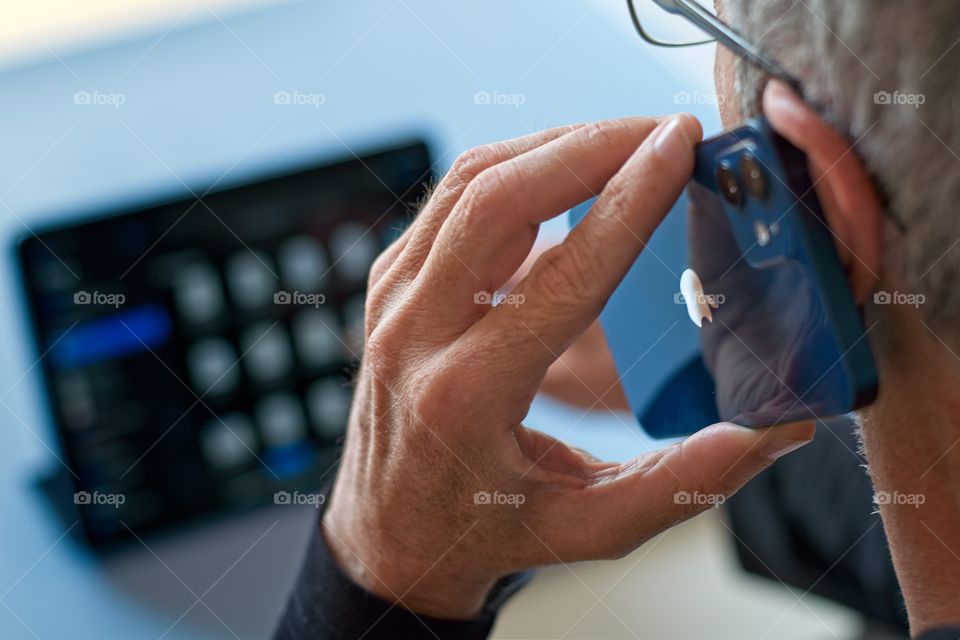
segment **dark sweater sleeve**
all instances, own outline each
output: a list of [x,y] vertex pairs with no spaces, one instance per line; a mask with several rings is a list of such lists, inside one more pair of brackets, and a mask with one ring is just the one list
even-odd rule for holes
[[416,614],[400,606],[386,601],[364,590],[345,575],[331,555],[320,531],[318,517],[316,529],[312,537],[301,572],[275,634],[275,640],[359,640],[389,640],[446,639],[470,640],[487,638],[493,626],[499,608],[530,579],[530,573],[510,575],[496,585],[480,615],[472,620],[446,620]]

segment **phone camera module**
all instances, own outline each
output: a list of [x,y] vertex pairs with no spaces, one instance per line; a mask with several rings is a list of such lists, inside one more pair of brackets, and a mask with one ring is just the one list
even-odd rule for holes
[[741,156],[740,163],[740,172],[743,177],[747,194],[752,198],[759,201],[765,200],[767,196],[767,185],[764,172],[759,162],[756,157],[749,153]]
[[742,202],[742,194],[739,182],[735,173],[728,163],[721,163],[717,171],[717,182],[721,193],[726,201],[734,207],[740,208]]

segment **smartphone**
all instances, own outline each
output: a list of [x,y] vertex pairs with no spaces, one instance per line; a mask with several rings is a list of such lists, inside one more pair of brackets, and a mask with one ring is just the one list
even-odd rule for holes
[[[873,401],[877,390],[877,373],[861,313],[854,301],[828,225],[809,174],[805,155],[773,130],[762,117],[699,144],[694,173],[686,193],[685,266],[681,270],[660,259],[674,280],[672,300],[652,295],[649,286],[634,287],[636,276],[627,279],[601,317],[630,407],[643,429],[654,438],[685,436],[718,421],[728,421],[750,427],[763,427],[848,413]],[[648,355],[639,349],[637,335],[648,316],[671,329],[655,346],[655,371],[642,363]]]

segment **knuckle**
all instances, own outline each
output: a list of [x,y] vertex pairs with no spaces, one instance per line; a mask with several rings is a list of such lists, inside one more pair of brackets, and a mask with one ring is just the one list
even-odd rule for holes
[[454,162],[447,176],[449,181],[456,185],[463,186],[469,184],[481,173],[496,162],[496,152],[492,146],[478,146],[461,153]]
[[389,300],[392,294],[386,289],[380,286],[373,288],[369,288],[364,303],[364,336],[367,340],[373,334],[388,306]]
[[372,269],[364,302],[364,337],[370,337],[382,318],[388,311],[395,296],[395,288],[401,285],[384,281],[389,267],[383,267],[382,273],[375,273]]
[[607,211],[615,216],[619,216],[623,213],[629,211],[631,207],[630,202],[631,197],[638,192],[637,186],[643,181],[628,180],[625,176],[618,174],[613,177],[607,184],[602,193],[603,206],[597,209]]
[[375,379],[383,381],[391,381],[398,380],[402,374],[403,368],[401,356],[401,348],[403,344],[403,332],[396,320],[388,320],[381,323],[369,333],[364,350],[364,357],[365,365]]
[[367,281],[367,286],[368,290],[372,290],[375,286],[385,274],[394,261],[390,255],[389,249],[380,254],[374,261],[369,270]]
[[692,512],[697,513],[712,506],[718,501],[722,501],[737,490],[741,483],[738,479],[735,466],[720,474],[711,473],[706,474],[698,469],[698,456],[689,445],[689,441],[684,441],[675,445],[677,449],[678,466],[683,469],[699,470],[692,472],[692,477],[684,477],[676,490],[678,495],[683,495],[687,500],[678,502],[687,502],[684,506],[703,507]]
[[587,142],[594,146],[601,147],[607,147],[617,143],[628,130],[629,126],[625,122],[618,120],[610,120],[591,123],[583,128],[582,133]]
[[[694,476],[685,475],[677,481],[668,506],[676,516],[678,522],[688,519],[724,501],[728,495],[732,494],[737,488],[728,473],[717,476],[696,472]],[[685,455],[685,443],[678,443],[677,447],[679,456]],[[696,468],[691,464],[687,464],[681,461],[678,466],[683,469],[689,469]]]
[[507,185],[510,179],[510,171],[501,164],[484,169],[467,188],[464,197],[464,213],[468,219],[475,218],[482,212],[497,207],[500,200],[507,189]]
[[576,253],[561,245],[553,248],[544,253],[538,260],[536,268],[539,270],[538,285],[541,294],[550,296],[555,299],[568,300],[578,300],[588,291],[591,280],[589,272],[590,268],[586,262],[576,257]]
[[456,397],[456,389],[451,388],[450,378],[446,376],[434,375],[427,375],[413,389],[410,410],[414,416],[413,426],[435,430],[441,429],[449,420],[449,415],[451,399]]
[[733,473],[727,472],[715,478],[702,482],[700,487],[701,491],[704,495],[722,496],[725,498],[733,494],[739,489],[742,484]]

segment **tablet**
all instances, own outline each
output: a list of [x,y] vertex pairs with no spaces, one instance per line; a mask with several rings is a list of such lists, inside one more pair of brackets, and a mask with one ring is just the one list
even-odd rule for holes
[[321,482],[332,478],[351,403],[350,374],[362,350],[364,294],[369,266],[382,249],[400,233],[433,174],[426,144],[413,141],[342,161],[316,163],[208,193],[199,190],[178,200],[125,206],[109,212],[93,211],[68,225],[40,230],[18,241],[17,256],[50,411],[75,490],[73,499],[88,540],[98,544],[184,519],[273,502],[284,504],[309,503]]

